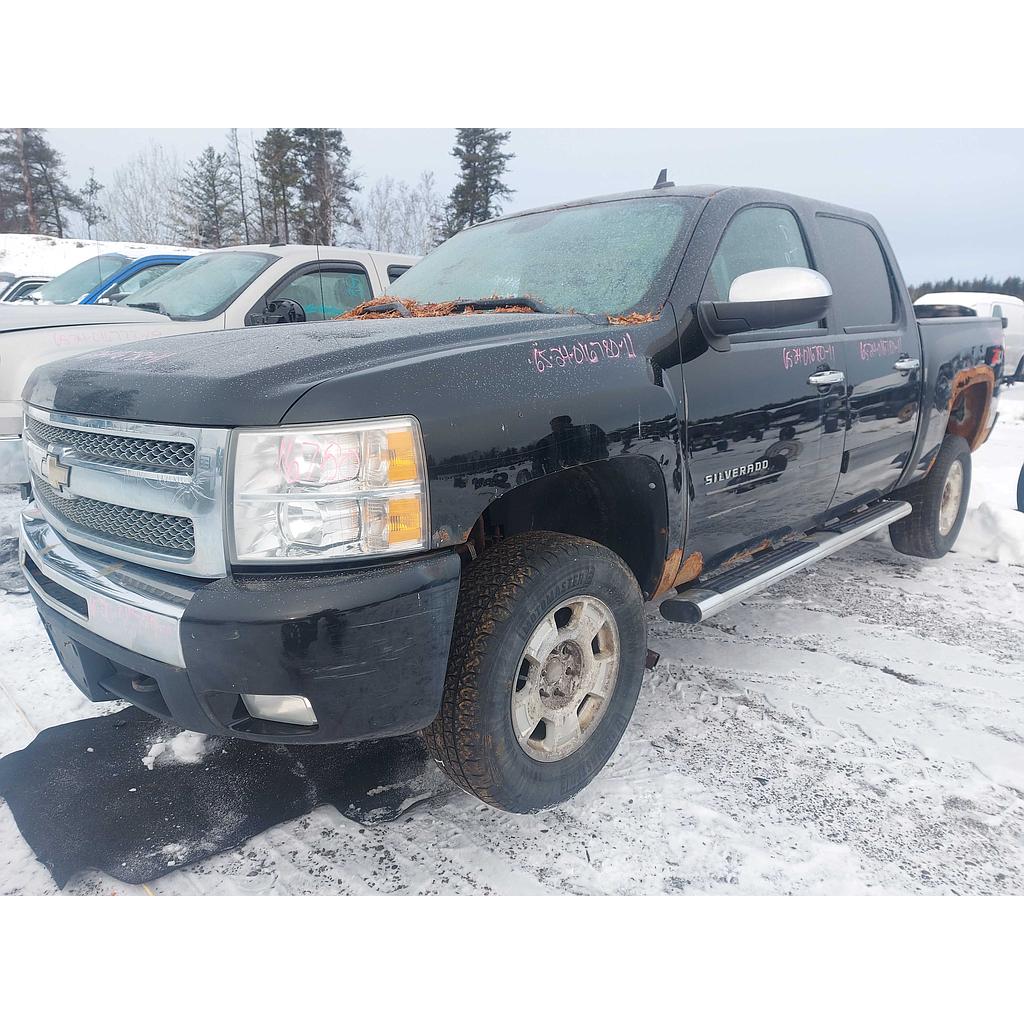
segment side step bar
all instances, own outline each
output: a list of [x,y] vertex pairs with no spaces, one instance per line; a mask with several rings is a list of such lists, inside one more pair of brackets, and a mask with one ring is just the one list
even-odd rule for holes
[[699,580],[662,602],[660,609],[662,616],[671,621],[693,624],[699,623],[751,595],[846,547],[881,528],[910,514],[912,510],[910,503],[899,501],[885,501],[876,506],[820,528],[806,536],[739,565],[707,580]]

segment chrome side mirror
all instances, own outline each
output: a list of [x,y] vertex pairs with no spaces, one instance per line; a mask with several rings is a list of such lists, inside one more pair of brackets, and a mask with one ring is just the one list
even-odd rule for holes
[[731,284],[728,301],[703,301],[698,303],[698,321],[710,346],[720,350],[729,349],[729,335],[758,330],[772,330],[820,321],[826,314],[832,299],[832,287],[825,276],[809,268],[781,267],[755,271],[740,275]]

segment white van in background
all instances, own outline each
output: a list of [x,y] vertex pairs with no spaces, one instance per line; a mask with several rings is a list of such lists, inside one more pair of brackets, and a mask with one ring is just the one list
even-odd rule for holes
[[1006,374],[1024,376],[1024,300],[1016,297],[992,293],[968,292],[945,292],[924,294],[915,300],[914,306],[961,306],[973,309],[979,317],[1003,317],[1007,322],[1004,331],[1004,343],[1006,354]]

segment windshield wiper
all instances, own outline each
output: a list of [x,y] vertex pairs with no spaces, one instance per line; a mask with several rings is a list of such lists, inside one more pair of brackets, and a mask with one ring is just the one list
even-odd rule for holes
[[475,300],[448,300],[436,302],[428,302],[384,296],[377,300],[369,300],[336,318],[346,320],[398,317],[436,317],[488,311],[553,313],[551,308],[532,298],[524,296],[504,297],[492,297]]
[[553,309],[537,300],[527,296],[493,297],[475,300],[458,300],[454,303],[455,309],[463,309],[471,307],[475,310],[498,309],[504,309],[512,307],[523,307],[537,313],[554,313]]
[[407,305],[401,299],[389,299],[391,300],[367,304],[361,307],[360,311],[373,313],[386,312],[396,312],[402,317],[411,317],[414,315]]
[[156,302],[142,302],[140,303],[125,303],[131,308],[136,308],[157,313],[170,318],[170,317],[162,303]]

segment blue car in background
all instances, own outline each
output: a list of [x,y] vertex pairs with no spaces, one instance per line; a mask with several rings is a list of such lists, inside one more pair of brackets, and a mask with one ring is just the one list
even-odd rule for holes
[[167,271],[187,261],[192,256],[180,254],[162,254],[142,257],[128,263],[105,279],[80,300],[80,304],[93,304],[99,302],[110,303],[118,301],[155,280]]
[[106,304],[118,301],[151,282],[166,272],[191,258],[190,254],[164,254],[148,255],[135,259],[117,252],[108,252],[91,257],[52,279],[33,291],[19,298],[17,302],[41,304]]

